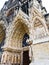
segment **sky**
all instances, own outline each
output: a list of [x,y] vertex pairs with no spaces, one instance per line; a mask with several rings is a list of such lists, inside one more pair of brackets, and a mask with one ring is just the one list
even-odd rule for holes
[[[43,5],[46,9],[49,14],[49,0],[42,0],[42,3]],[[7,0],[1,0],[0,3],[0,10],[2,8],[5,2],[5,1],[9,1]]]

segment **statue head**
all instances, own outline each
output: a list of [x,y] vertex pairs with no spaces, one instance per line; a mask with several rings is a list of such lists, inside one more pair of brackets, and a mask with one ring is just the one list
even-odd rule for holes
[[26,40],[29,39],[29,35],[26,33],[25,32],[24,37]]

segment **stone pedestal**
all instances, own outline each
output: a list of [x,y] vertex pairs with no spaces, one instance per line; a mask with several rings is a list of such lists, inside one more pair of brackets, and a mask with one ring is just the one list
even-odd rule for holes
[[33,44],[32,50],[33,48],[33,56],[34,62],[32,59],[32,63],[29,65],[49,65],[49,42],[43,42],[45,43]]

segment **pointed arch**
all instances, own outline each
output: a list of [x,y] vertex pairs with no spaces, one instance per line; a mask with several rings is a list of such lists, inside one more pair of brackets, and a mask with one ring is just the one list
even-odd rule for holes
[[38,16],[36,16],[35,18],[34,16],[33,23],[33,30],[34,28],[34,24],[36,21],[37,18],[41,23],[45,29],[46,33],[49,35],[47,26],[46,25],[46,21],[44,20],[45,19]]
[[12,23],[16,22],[18,20],[24,20],[22,22],[28,26],[29,28],[30,26],[30,22],[31,22],[28,15],[27,15],[20,9],[17,15]]
[[[13,22],[12,20],[12,22],[9,26],[7,32],[7,37],[5,41],[6,42],[5,46],[6,44],[11,46],[12,47],[22,47],[22,39],[25,33],[29,34],[30,37],[30,22],[29,24],[30,21],[28,16],[21,11],[20,11],[16,17],[15,17]],[[9,41],[8,42],[8,40],[9,40]]]

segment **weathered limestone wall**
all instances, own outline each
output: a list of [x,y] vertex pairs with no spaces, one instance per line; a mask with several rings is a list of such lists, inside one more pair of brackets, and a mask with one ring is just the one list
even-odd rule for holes
[[33,55],[34,61],[39,60],[49,60],[49,42],[44,42],[46,43],[40,43],[42,44],[38,43],[40,44],[34,44],[32,48],[33,50]]

